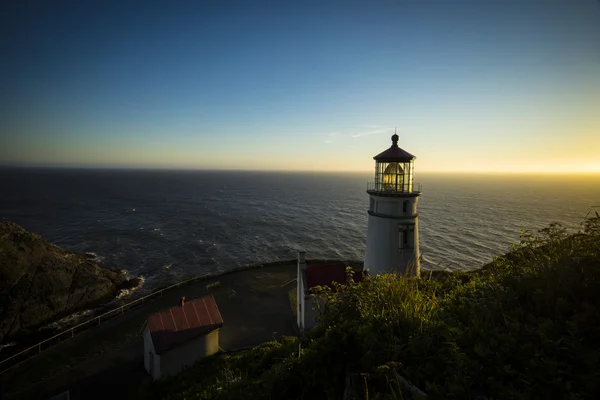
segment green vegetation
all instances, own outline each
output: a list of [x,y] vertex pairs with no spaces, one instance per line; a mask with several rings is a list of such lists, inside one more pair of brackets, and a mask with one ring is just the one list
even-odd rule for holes
[[298,289],[294,288],[288,292],[288,296],[292,313],[295,318],[297,317],[297,307],[296,309],[297,303],[297,290]]
[[523,232],[519,245],[514,245],[510,252],[477,271],[433,274],[420,278],[398,278],[392,275],[379,276],[344,288],[341,294],[320,293],[329,299],[320,325],[303,338],[301,351],[297,338],[287,338],[281,342],[269,342],[243,353],[215,356],[198,363],[177,377],[153,386],[151,391],[156,398],[177,399],[250,399],[259,398],[282,399],[397,399],[420,398],[426,393],[429,398],[486,399],[529,399],[536,398],[591,399],[600,397],[600,299],[600,217],[587,219],[580,233],[568,235],[562,226],[555,224],[536,233]]

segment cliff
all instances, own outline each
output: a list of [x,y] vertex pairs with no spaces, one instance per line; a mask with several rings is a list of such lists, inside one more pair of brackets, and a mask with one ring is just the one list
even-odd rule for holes
[[126,284],[127,278],[122,271],[102,268],[92,262],[83,254],[62,249],[12,222],[0,221],[0,344],[21,331],[33,329],[74,312],[85,309],[113,298],[121,285]]

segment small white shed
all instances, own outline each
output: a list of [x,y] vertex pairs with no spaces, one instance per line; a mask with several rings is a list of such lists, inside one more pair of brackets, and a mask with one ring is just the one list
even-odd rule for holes
[[159,379],[179,373],[186,366],[192,364],[201,358],[217,353],[219,349],[219,330],[223,325],[223,320],[213,295],[209,295],[156,313],[148,317],[144,331],[144,366],[153,379]]

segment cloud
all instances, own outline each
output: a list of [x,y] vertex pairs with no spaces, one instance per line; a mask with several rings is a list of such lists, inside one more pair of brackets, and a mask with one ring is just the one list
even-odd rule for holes
[[362,125],[362,128],[371,129],[383,128],[383,126],[379,125]]
[[[387,127],[380,125],[362,125],[358,133],[351,135],[343,134],[339,131],[331,132],[327,133],[323,143],[327,144],[331,144],[339,138],[343,136],[347,137],[358,138],[365,136],[387,133],[392,134],[394,131],[394,127]],[[406,129],[406,126],[402,127],[402,128]],[[396,128],[399,130],[400,128]]]
[[411,126],[393,127],[386,127],[378,125],[365,125],[361,126],[366,129],[365,130],[356,134],[352,135],[352,138],[357,138],[365,136],[386,133],[392,134],[396,131],[401,136],[400,130],[412,129],[416,127],[412,125]]
[[388,132],[391,130],[388,128],[380,128],[376,129],[372,129],[365,131],[361,132],[357,134],[352,135],[353,138],[357,138],[365,136],[378,134],[386,132]]

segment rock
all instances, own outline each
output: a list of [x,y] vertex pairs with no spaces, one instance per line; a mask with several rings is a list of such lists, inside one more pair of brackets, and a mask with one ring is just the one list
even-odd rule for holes
[[102,268],[93,262],[84,254],[62,249],[12,222],[0,221],[0,344],[23,330],[31,330],[77,311],[84,310],[112,299],[120,288],[127,284],[127,274],[121,271]]
[[118,284],[118,288],[122,291],[134,289],[138,287],[143,283],[143,279],[139,277],[135,277],[126,281],[119,285]]

